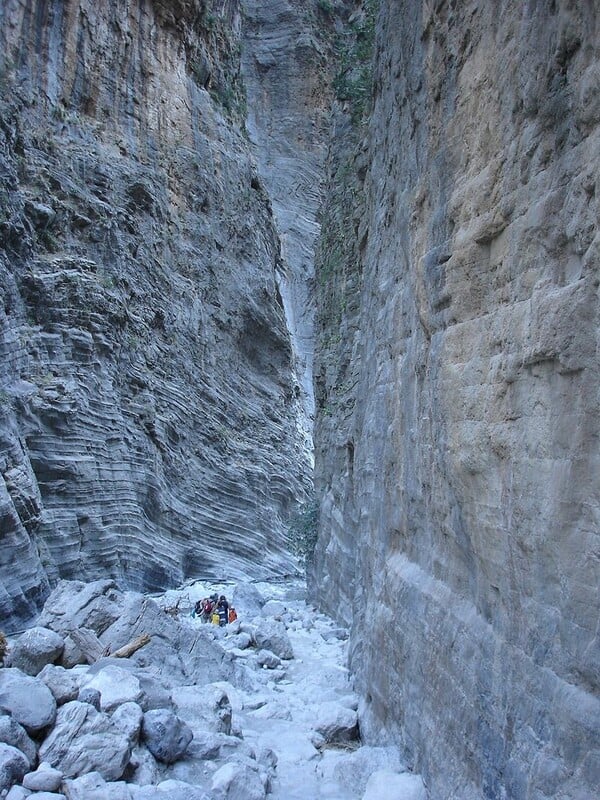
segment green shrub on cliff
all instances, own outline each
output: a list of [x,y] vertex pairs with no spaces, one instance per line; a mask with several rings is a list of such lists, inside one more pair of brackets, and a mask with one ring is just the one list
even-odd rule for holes
[[364,0],[362,10],[353,16],[348,32],[338,42],[338,53],[340,67],[334,81],[334,88],[338,100],[349,103],[351,116],[354,123],[359,123],[363,118],[372,94],[373,75],[372,70],[376,22],[379,0]]
[[301,505],[296,513],[292,518],[288,530],[288,538],[292,552],[306,563],[311,559],[316,545],[318,533],[319,509],[319,504],[316,498],[313,498]]

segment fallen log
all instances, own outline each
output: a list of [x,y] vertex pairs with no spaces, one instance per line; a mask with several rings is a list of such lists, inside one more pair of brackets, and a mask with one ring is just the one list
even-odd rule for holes
[[120,658],[126,658],[130,656],[138,650],[150,642],[151,638],[149,634],[145,633],[132,640],[128,643],[120,648],[109,654],[111,657]]

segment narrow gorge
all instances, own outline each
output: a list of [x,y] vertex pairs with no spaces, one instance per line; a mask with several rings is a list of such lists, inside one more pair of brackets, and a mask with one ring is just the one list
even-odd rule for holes
[[363,744],[388,746],[423,780],[431,800],[594,800],[600,786],[600,487],[599,340],[600,10],[594,0],[508,0],[501,4],[428,0],[1,0],[0,10],[0,628],[12,633],[32,624],[58,580],[115,580],[122,589],[153,593],[191,582],[280,579],[301,572],[288,532],[301,521],[310,599],[350,632],[348,665],[360,702],[358,713]]

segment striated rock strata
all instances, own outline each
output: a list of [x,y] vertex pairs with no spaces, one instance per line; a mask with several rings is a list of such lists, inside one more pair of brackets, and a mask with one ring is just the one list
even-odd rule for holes
[[243,129],[244,93],[239,73],[240,13],[237,1],[196,0],[99,3],[83,0],[56,2],[7,0],[0,6],[0,173],[0,535],[0,613],[14,625],[32,615],[56,578],[112,576],[131,588],[153,589],[194,576],[267,575],[291,570],[284,534],[291,506],[307,484],[308,457],[300,430],[305,426],[277,274],[283,264],[269,202]]
[[248,112],[247,128],[256,155],[258,169],[272,202],[275,219],[281,238],[285,267],[278,277],[295,356],[299,381],[299,396],[305,409],[307,440],[312,443],[312,422],[314,414],[313,382],[314,280],[314,244],[319,231],[318,211],[323,199],[323,176],[327,142],[330,130],[331,80],[335,57],[331,47],[345,24],[347,2],[320,4],[314,0],[242,0],[243,17],[242,34],[243,41],[242,70],[246,89]]
[[595,3],[547,2],[488,4],[381,0],[375,45],[374,102],[369,122],[355,131],[352,156],[343,155],[353,136],[343,137],[330,166],[338,189],[329,207],[320,259],[319,308],[338,313],[321,313],[316,373],[317,401],[317,482],[321,500],[321,530],[311,581],[328,611],[353,620],[351,665],[363,696],[362,730],[369,739],[388,729],[413,768],[422,773],[433,797],[458,800],[593,797],[600,782],[600,684],[598,519],[600,514],[598,313],[600,113],[600,17]]

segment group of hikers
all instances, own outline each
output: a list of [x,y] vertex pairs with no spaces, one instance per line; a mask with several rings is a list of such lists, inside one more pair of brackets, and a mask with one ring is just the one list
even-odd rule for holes
[[216,593],[196,602],[192,616],[200,618],[203,623],[211,623],[216,625],[223,626],[233,622],[237,619],[237,614],[235,608],[229,604],[225,596]]

